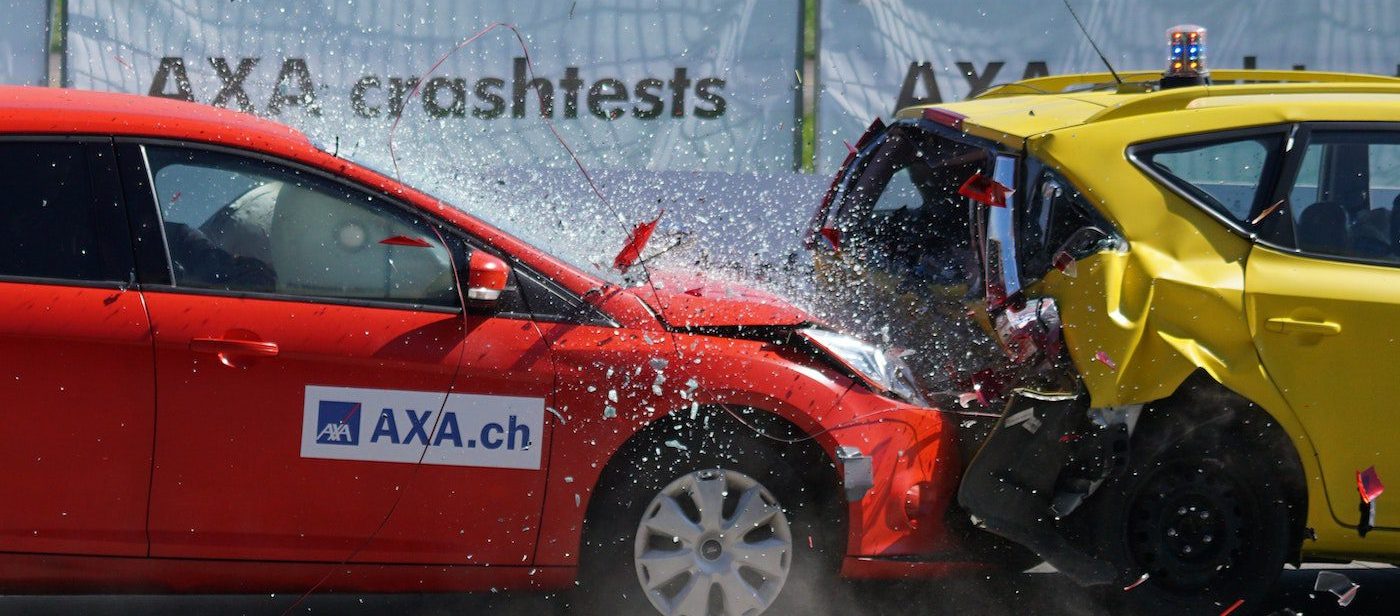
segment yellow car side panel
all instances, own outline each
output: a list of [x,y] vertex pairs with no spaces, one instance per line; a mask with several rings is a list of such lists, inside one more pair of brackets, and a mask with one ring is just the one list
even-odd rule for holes
[[[1075,278],[1052,270],[1039,289],[1058,300],[1068,349],[1096,407],[1147,402],[1169,397],[1192,372],[1200,368],[1224,386],[1260,406],[1280,424],[1299,451],[1309,492],[1308,526],[1315,529],[1318,539],[1304,544],[1305,553],[1332,554],[1357,552],[1356,532],[1341,525],[1329,511],[1316,452],[1306,430],[1261,363],[1244,312],[1245,263],[1252,244],[1140,172],[1126,157],[1124,144],[1166,138],[1158,132],[1181,133],[1180,126],[1115,121],[1108,126],[1075,127],[1028,141],[1028,151],[1066,176],[1122,233],[1128,245],[1126,251],[1100,253],[1079,262]],[[1192,126],[1203,132],[1241,127],[1241,118],[1190,111]],[[1376,532],[1364,543],[1374,551],[1386,542]],[[1259,117],[1261,125],[1285,122],[1279,113]]]
[[[1400,443],[1400,423],[1396,423],[1395,402],[1400,396],[1400,383],[1392,360],[1400,346],[1400,274],[1395,267],[1324,260],[1256,246],[1248,264],[1247,311],[1261,357],[1312,436],[1320,456],[1323,479],[1333,515],[1346,525],[1355,527],[1360,514],[1355,472],[1375,465],[1383,480],[1400,469],[1396,448]],[[1400,508],[1387,507],[1383,498],[1377,507],[1376,527],[1400,528]],[[1400,547],[1400,533],[1376,532],[1362,541],[1372,547],[1379,539]],[[1294,324],[1331,326],[1332,331],[1290,328]]]

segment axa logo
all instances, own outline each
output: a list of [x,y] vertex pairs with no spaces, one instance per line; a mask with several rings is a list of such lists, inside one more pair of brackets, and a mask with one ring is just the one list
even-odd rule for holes
[[388,443],[396,445],[418,444],[423,446],[464,448],[473,449],[479,447],[490,450],[503,449],[509,450],[528,449],[531,444],[530,426],[520,421],[516,415],[510,415],[505,422],[485,422],[478,432],[464,432],[455,411],[443,411],[435,429],[432,424],[433,411],[417,411],[405,409],[402,414],[392,408],[385,408],[380,413],[370,438],[370,443]]
[[544,436],[544,400],[540,398],[438,392],[307,385],[304,400],[300,449],[302,458],[523,469],[540,469],[540,443]]
[[357,402],[327,401],[319,401],[316,443],[321,444],[344,445],[355,446],[359,444],[360,422],[362,404]]

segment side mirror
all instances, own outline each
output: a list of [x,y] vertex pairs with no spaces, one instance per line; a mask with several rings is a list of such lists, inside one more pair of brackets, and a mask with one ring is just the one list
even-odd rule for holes
[[511,268],[501,259],[482,250],[473,250],[470,255],[466,275],[465,298],[471,308],[488,308],[494,305],[506,287]]

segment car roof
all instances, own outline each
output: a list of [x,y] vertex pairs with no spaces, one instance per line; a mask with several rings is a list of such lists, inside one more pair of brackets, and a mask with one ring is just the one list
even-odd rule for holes
[[0,132],[11,134],[129,135],[203,141],[278,151],[315,148],[306,136],[293,128],[242,112],[158,97],[61,88],[18,86],[0,86]]
[[996,86],[963,102],[915,106],[899,111],[898,119],[921,117],[930,107],[950,112],[952,117],[960,117],[963,131],[1004,143],[1023,140],[1034,135],[1077,126],[1176,111],[1235,106],[1245,126],[1252,112],[1272,112],[1259,115],[1276,116],[1279,107],[1289,107],[1298,120],[1365,119],[1400,121],[1400,78],[1372,75],[1302,71],[1225,70],[1212,72],[1213,84],[1159,90],[1156,85],[1161,73],[1140,71],[1120,74],[1124,83],[1116,84],[1108,72],[1037,78]]
[[245,113],[196,103],[149,96],[70,89],[21,86],[0,86],[0,135],[73,135],[162,138],[187,142],[199,142],[258,152],[335,172],[366,187],[394,195],[463,228],[482,241],[517,257],[579,295],[602,284],[601,280],[457,208],[386,175],[323,151],[297,129]]

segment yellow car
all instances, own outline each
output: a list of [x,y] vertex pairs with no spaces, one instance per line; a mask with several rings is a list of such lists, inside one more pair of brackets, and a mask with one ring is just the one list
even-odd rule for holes
[[[1261,604],[1285,563],[1311,559],[1400,561],[1400,505],[1381,497],[1383,479],[1400,475],[1400,210],[1400,119],[1400,78],[1322,72],[1221,70],[1207,76],[1134,72],[1043,77],[998,86],[963,102],[903,109],[888,126],[877,120],[848,156],[813,223],[810,237],[821,278],[862,308],[850,320],[904,344],[948,412],[965,414],[972,437],[959,501],[977,526],[1022,545],[1082,583],[1112,587],[1111,599],[1128,613],[1245,613]],[[982,328],[942,328],[962,301]]]

